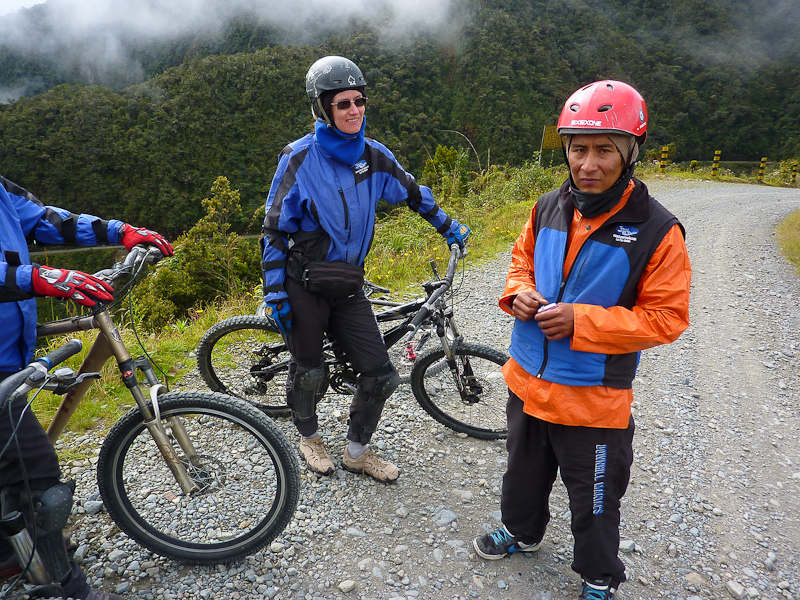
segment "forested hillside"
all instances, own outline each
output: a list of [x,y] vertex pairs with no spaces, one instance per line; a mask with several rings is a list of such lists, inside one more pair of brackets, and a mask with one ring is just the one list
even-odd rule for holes
[[108,58],[97,42],[114,33],[110,25],[101,36],[90,28],[62,39],[49,14],[53,0],[11,18],[13,34],[0,41],[0,86],[30,95],[0,106],[0,171],[51,203],[156,227],[171,235],[188,229],[201,214],[200,202],[217,176],[224,175],[240,190],[244,212],[240,229],[264,200],[280,148],[309,130],[311,119],[304,92],[304,72],[318,56],[334,52],[350,57],[363,68],[369,84],[368,134],[382,141],[418,176],[437,146],[475,147],[474,168],[526,162],[539,148],[543,126],[554,124],[562,102],[577,86],[601,78],[625,79],[642,91],[650,110],[649,149],[674,143],[676,160],[709,160],[718,149],[730,160],[780,159],[800,156],[800,4],[794,1],[730,0],[456,0],[424,27],[396,29],[389,13],[337,22],[323,19],[324,27],[272,22],[240,2],[232,4],[214,28],[202,23],[171,35],[123,33],[114,38],[115,58]]

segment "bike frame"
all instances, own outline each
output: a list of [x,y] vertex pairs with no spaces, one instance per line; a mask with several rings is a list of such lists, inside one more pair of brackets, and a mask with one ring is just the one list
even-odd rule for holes
[[[369,301],[374,305],[392,307],[375,313],[376,321],[380,323],[399,321],[399,323],[382,333],[384,344],[388,350],[404,337],[409,336],[409,326],[430,299],[433,292],[438,286],[426,283],[427,296],[404,303],[375,299]],[[454,353],[454,347],[462,337],[453,318],[453,310],[444,304],[444,296],[439,296],[433,303],[433,309],[426,314],[422,324],[429,323],[436,326],[436,334],[446,357],[449,361]],[[325,362],[337,373],[351,373],[351,367],[336,343],[330,340],[324,345],[323,354],[327,352],[334,355]],[[431,332],[425,331],[415,349],[420,350],[431,336]],[[343,385],[349,388],[349,393],[355,393],[355,385],[344,380]],[[447,334],[448,330],[452,335],[452,340]]]
[[[111,356],[116,358],[123,380],[143,416],[144,423],[183,492],[187,495],[200,489],[191,479],[174,449],[158,412],[157,396],[168,391],[164,386],[159,384],[149,360],[135,361],[122,341],[120,334],[112,319],[108,308],[104,306],[90,314],[42,324],[37,327],[37,337],[42,338],[98,329],[98,335],[80,366],[78,374],[99,372]],[[92,383],[92,379],[87,378],[65,395],[47,430],[48,437],[54,444],[75,412]],[[199,464],[197,451],[179,419],[174,417],[167,420],[173,435],[191,463],[195,465]],[[136,377],[137,366],[142,370],[151,387],[152,409]]]

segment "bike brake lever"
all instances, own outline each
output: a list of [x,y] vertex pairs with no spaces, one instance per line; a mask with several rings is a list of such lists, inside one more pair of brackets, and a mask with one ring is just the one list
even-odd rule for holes
[[56,395],[63,395],[68,393],[81,384],[85,379],[100,379],[101,375],[99,372],[87,372],[76,376],[73,371],[72,375],[67,375],[59,376],[59,380],[55,382],[54,387],[51,387],[52,383],[45,386],[46,390],[50,391]]
[[436,263],[434,259],[430,259],[430,265],[433,273],[436,278],[436,279],[440,279],[440,275],[439,275]]

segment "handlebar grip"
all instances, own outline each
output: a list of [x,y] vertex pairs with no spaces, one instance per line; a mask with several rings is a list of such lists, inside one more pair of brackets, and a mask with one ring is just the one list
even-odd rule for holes
[[37,359],[45,365],[48,370],[54,366],[59,364],[81,351],[83,347],[82,342],[77,339],[71,339],[62,346],[57,348],[51,352]]
[[83,345],[80,340],[72,339],[63,345],[42,357],[37,359],[22,370],[8,377],[0,383],[0,410],[4,409],[7,401],[20,387],[24,385],[29,376],[42,368],[41,366],[37,366],[36,363],[40,363],[48,370],[72,356],[80,351]]
[[409,324],[409,329],[418,327],[425,319],[429,313],[430,309],[427,305],[423,305],[419,310],[412,320]]

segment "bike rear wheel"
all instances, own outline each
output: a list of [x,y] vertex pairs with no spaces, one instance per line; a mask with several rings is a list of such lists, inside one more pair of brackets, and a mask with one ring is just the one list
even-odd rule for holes
[[411,373],[411,384],[414,395],[423,409],[436,420],[455,431],[483,439],[499,439],[507,436],[506,405],[508,395],[507,388],[500,370],[508,359],[505,354],[487,346],[463,343],[457,346],[452,358],[448,360],[441,348],[430,351],[417,359]]
[[197,361],[199,372],[211,390],[243,398],[271,416],[287,416],[291,413],[286,401],[286,385],[289,368],[290,354],[283,340],[267,318],[254,315],[247,315],[228,318],[212,326],[203,336],[197,350]]
[[[199,489],[186,496],[181,489],[144,423],[141,411],[135,407],[113,426],[102,447],[97,465],[99,489],[108,512],[117,525],[136,542],[162,556],[194,564],[214,564],[233,560],[253,553],[273,540],[287,525],[293,516],[300,493],[299,466],[296,455],[282,431],[264,414],[242,400],[210,392],[173,392],[158,397],[160,416],[175,451]],[[180,429],[178,422],[184,427],[197,455],[180,447],[175,432]]]

